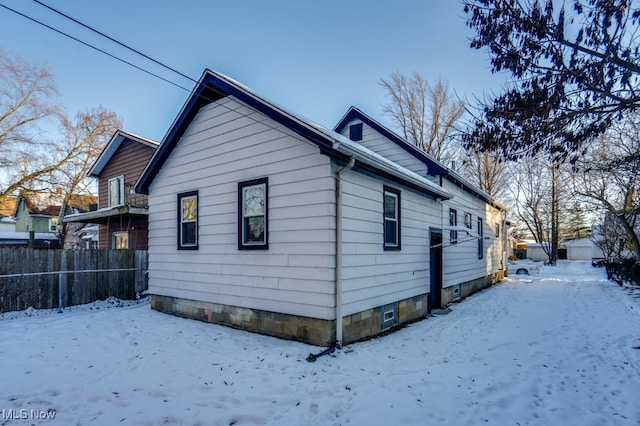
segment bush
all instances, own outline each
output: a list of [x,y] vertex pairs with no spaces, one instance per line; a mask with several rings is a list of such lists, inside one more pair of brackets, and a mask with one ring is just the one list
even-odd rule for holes
[[610,262],[606,263],[606,271],[608,279],[615,282],[622,287],[625,283],[640,286],[640,264],[634,259],[625,259],[618,262]]

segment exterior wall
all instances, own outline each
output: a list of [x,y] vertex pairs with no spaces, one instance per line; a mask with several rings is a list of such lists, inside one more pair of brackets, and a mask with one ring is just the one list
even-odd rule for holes
[[154,295],[150,298],[152,308],[162,312],[207,322],[227,325],[233,327],[287,339],[293,339],[320,346],[330,346],[335,340],[335,320],[327,320],[276,313],[267,311],[178,298]]
[[148,220],[146,217],[142,218],[138,217],[137,218],[118,216],[109,218],[108,224],[104,225],[99,225],[99,232],[98,249],[113,249],[113,233],[118,232],[128,232],[129,240],[129,248],[139,250],[148,250]]
[[[335,317],[335,178],[331,174],[330,160],[315,146],[263,115],[248,108],[230,96],[202,108],[151,184],[149,202],[149,291],[152,295],[203,302],[207,304],[333,321]],[[268,250],[238,250],[238,183],[268,176]],[[177,250],[177,194],[198,190],[198,250]]]
[[[105,166],[99,176],[99,208],[108,208],[108,183],[110,178],[124,176],[125,188],[124,200],[125,204],[144,207],[148,205],[147,195],[134,194],[130,192],[147,163],[155,151],[155,148],[136,141],[125,139]],[[118,216],[109,218],[108,223],[99,225],[99,232],[98,249],[113,249],[113,232],[129,232],[129,247],[138,250],[148,250],[148,219]]]
[[[505,229],[502,229],[502,221],[501,212],[488,204],[483,200],[463,190],[447,180],[443,180],[443,187],[454,194],[454,198],[443,202],[442,218],[444,247],[443,248],[443,288],[454,286],[480,279],[485,279],[492,281],[494,276],[504,269],[504,249],[503,245]],[[465,226],[465,213],[471,214],[471,230],[474,235],[465,235],[464,231],[458,231],[458,243],[451,244],[449,228],[449,216],[450,208],[457,210],[457,226]],[[477,220],[479,216],[483,223],[483,258],[478,260],[478,239],[473,236],[477,233]]]
[[130,204],[146,206],[147,202],[146,195],[130,194],[129,188],[132,188],[156,149],[144,144],[126,139],[122,143],[105,166],[99,176],[99,208],[103,208],[108,207],[108,183],[109,179],[120,176],[124,176],[125,186],[125,200],[128,200]]
[[[392,142],[365,123],[363,123],[363,139],[357,142],[367,148],[406,168],[422,176],[427,176],[427,166],[412,155]],[[348,138],[350,125],[363,122],[359,120],[353,120],[347,124],[341,134]]]
[[426,196],[392,183],[386,185],[401,191],[400,200],[401,250],[385,250],[383,243],[383,187],[385,182],[354,171],[348,171],[343,177],[343,309],[346,316],[429,292],[429,225],[440,222],[440,203]]

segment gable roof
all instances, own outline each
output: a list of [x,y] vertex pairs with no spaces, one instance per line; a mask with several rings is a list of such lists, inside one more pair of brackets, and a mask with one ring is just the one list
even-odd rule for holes
[[376,131],[422,162],[427,166],[428,174],[433,176],[440,175],[446,175],[449,170],[430,155],[411,144],[366,114],[355,106],[351,106],[347,112],[333,129],[340,134],[349,122],[355,120],[359,120],[371,127]]
[[355,106],[351,106],[347,112],[333,129],[337,132],[342,132],[349,123],[355,120],[360,120],[426,165],[428,174],[434,176],[441,176],[455,184],[460,186],[464,190],[472,195],[476,196],[502,210],[507,208],[485,192],[469,182],[458,174],[444,165],[427,153],[419,149],[365,113]]
[[200,108],[227,96],[231,96],[255,110],[265,115],[319,147],[321,153],[346,163],[353,157],[356,161],[356,168],[398,182],[435,198],[447,199],[452,197],[449,192],[425,178],[400,166],[331,130],[298,115],[262,97],[238,82],[220,73],[206,69],[202,76],[138,180],[135,187],[137,193],[148,194],[151,183],[185,132]]
[[89,176],[99,176],[112,157],[124,141],[128,139],[129,140],[146,145],[155,149],[159,146],[159,142],[118,129],[113,135],[87,174]]

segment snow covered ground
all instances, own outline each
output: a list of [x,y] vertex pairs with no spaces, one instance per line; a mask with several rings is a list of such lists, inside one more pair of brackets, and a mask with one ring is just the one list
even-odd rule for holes
[[114,302],[70,310],[63,313],[32,311],[0,318],[0,424],[111,425],[124,424],[157,425],[636,425],[640,424],[640,306],[640,297],[605,280],[604,270],[593,268],[586,262],[566,262],[531,277],[516,276],[452,306],[450,314],[434,316],[385,337],[350,345],[311,364],[304,359],[321,348],[157,313],[146,303],[112,309]]

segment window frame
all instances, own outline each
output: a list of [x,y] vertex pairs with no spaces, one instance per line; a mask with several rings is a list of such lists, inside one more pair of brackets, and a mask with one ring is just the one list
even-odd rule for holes
[[[130,245],[129,231],[118,231],[112,233],[112,249],[118,249],[116,250],[126,249],[124,250],[131,248]],[[118,247],[118,246],[117,242],[119,237],[123,236],[127,237],[126,238],[126,247]]]
[[[452,227],[457,226],[457,210],[453,208],[449,208],[449,225]],[[454,229],[450,229],[450,244],[457,244],[458,240],[458,231]]]
[[[391,187],[383,186],[383,201],[382,205],[383,225],[383,247],[385,251],[397,251],[401,250],[401,191]],[[387,218],[385,210],[385,201],[387,194],[395,198],[395,218]],[[396,237],[394,243],[387,242],[387,222],[395,220],[395,233]]]
[[[177,194],[177,250],[199,250],[199,190],[191,191]],[[195,219],[184,220],[183,203],[185,199],[195,199]],[[192,243],[185,243],[183,237],[186,232],[183,225],[187,223],[195,223],[195,241]]]
[[483,225],[483,221],[481,217],[478,217],[477,220],[478,245],[478,259],[483,259],[484,257],[484,246]]
[[[269,189],[268,181],[268,177],[264,177],[247,181],[239,182],[238,187],[238,250],[269,250],[268,231],[269,217],[269,197],[268,193]],[[262,214],[245,216],[245,193],[249,188],[264,186],[264,210]],[[253,242],[247,241],[245,232],[246,228],[244,220],[251,217],[263,217],[264,227],[263,234],[263,238],[261,242]]]
[[363,123],[355,123],[349,126],[349,139],[353,141],[359,141],[363,140]]
[[57,227],[59,219],[57,216],[51,216],[53,217],[49,218],[49,232],[54,232],[54,233],[58,231]]
[[464,220],[465,226],[468,229],[473,229],[473,216],[471,213],[465,212]]
[[[121,175],[108,179],[108,186],[107,191],[108,203],[108,207],[112,207],[119,206],[125,204],[124,185],[124,175]],[[118,198],[117,203],[112,203],[113,198],[112,193],[113,195],[112,188],[112,182],[117,182]]]

